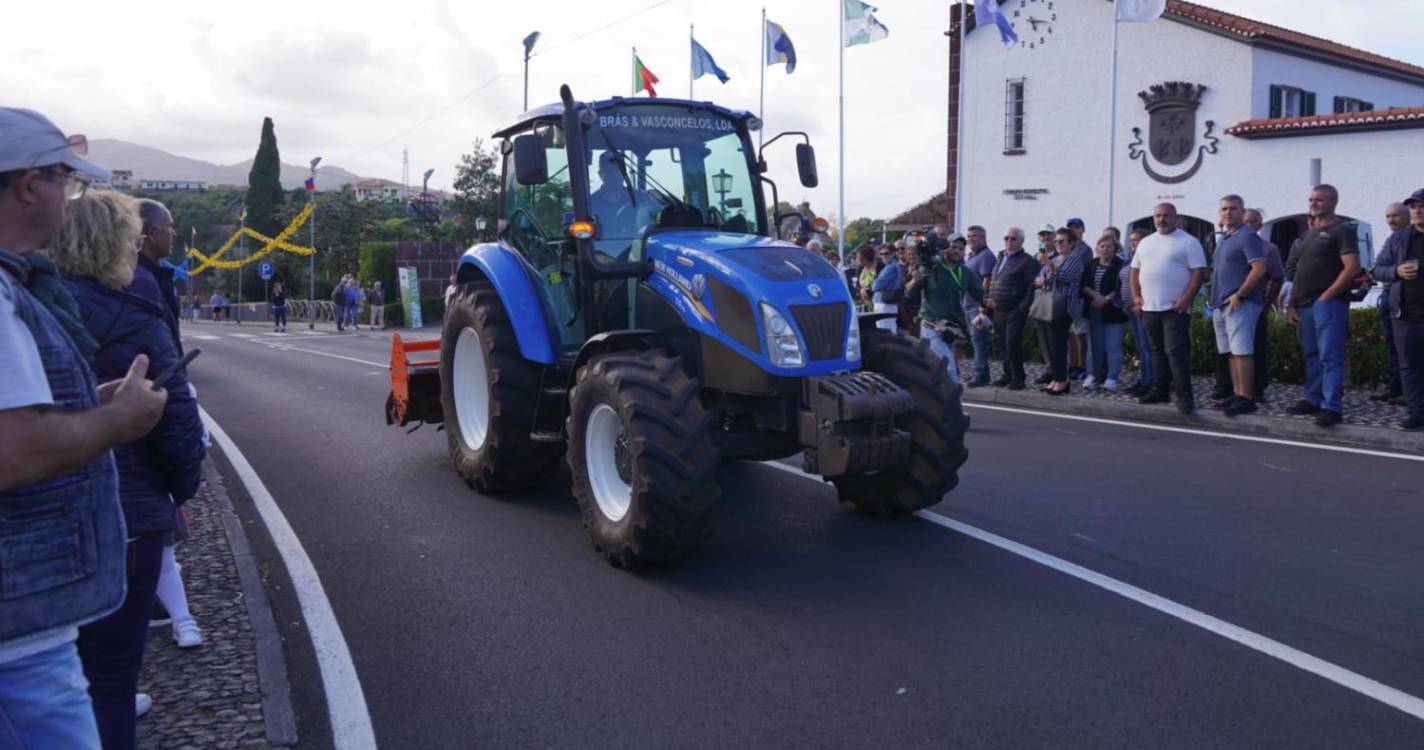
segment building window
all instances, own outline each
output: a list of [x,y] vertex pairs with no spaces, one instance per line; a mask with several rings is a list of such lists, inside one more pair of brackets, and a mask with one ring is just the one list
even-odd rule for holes
[[1025,97],[1025,79],[1011,79],[1006,82],[1005,127],[1005,134],[1004,153],[1008,155],[1025,154],[1024,139]]
[[1270,89],[1270,119],[1311,116],[1316,114],[1316,93],[1289,86],[1272,85]]
[[1334,98],[1334,107],[1333,111],[1336,113],[1352,113],[1374,111],[1374,105],[1366,101],[1349,97],[1340,97],[1338,96]]

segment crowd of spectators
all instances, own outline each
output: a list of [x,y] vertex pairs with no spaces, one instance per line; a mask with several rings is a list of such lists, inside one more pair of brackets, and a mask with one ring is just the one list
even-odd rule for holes
[[[1388,384],[1370,398],[1407,406],[1401,429],[1424,430],[1424,286],[1417,267],[1424,258],[1424,189],[1384,209],[1390,234],[1369,268],[1362,267],[1355,224],[1337,215],[1338,190],[1325,183],[1309,191],[1306,228],[1285,252],[1260,233],[1266,217],[1237,194],[1219,200],[1218,233],[1212,251],[1185,229],[1173,203],[1154,206],[1151,229],[1134,229],[1124,244],[1120,229],[1106,226],[1090,245],[1082,218],[1070,218],[1061,229],[1048,224],[1037,229],[1037,253],[1026,252],[1024,229],[1007,227],[998,253],[989,247],[986,228],[974,224],[962,236],[941,225],[888,242],[873,240],[854,248],[846,279],[861,312],[883,314],[877,325],[932,339],[932,348],[943,357],[953,378],[969,387],[1026,388],[1023,336],[1032,319],[1046,368],[1036,384],[1049,395],[1065,395],[1075,388],[1129,393],[1143,404],[1173,403],[1184,414],[1197,409],[1191,381],[1192,318],[1210,316],[1218,366],[1212,405],[1230,416],[1252,413],[1268,398],[1271,358],[1269,328],[1272,316],[1282,315],[1296,329],[1305,371],[1304,397],[1285,411],[1312,418],[1323,429],[1342,422],[1350,306],[1377,287],[1379,320],[1389,369]],[[1135,383],[1124,383],[1128,340],[1139,354]],[[996,345],[1004,367],[996,381],[990,371],[991,342]]]

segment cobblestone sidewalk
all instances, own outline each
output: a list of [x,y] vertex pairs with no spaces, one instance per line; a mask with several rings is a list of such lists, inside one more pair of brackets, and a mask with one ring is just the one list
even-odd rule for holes
[[196,649],[178,649],[172,638],[170,625],[151,628],[139,688],[153,698],[152,710],[138,721],[138,747],[146,749],[169,748],[220,749],[269,747],[266,737],[254,635],[235,562],[221,520],[221,509],[211,487],[206,484],[187,506],[191,521],[192,539],[179,545],[176,552],[194,618],[202,629],[205,643]]

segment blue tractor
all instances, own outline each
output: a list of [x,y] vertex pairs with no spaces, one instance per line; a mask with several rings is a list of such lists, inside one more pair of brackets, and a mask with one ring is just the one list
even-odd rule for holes
[[[802,454],[804,470],[833,482],[842,501],[876,517],[905,514],[933,505],[956,484],[968,421],[944,361],[923,341],[875,327],[875,316],[858,315],[843,276],[821,256],[776,238],[761,189],[767,167],[750,136],[761,124],[753,115],[707,103],[669,99],[623,99],[578,103],[565,85],[561,103],[534,109],[497,134],[504,157],[499,240],[470,248],[459,261],[456,294],[444,320],[438,360],[411,361],[412,345],[394,343],[389,423],[443,422],[454,466],[471,487],[483,493],[524,489],[547,482],[566,459],[583,522],[598,552],[616,566],[667,563],[694,549],[709,532],[709,511],[718,498],[717,465],[728,459],[770,460]],[[807,141],[795,146],[802,185],[817,185],[814,150]]]

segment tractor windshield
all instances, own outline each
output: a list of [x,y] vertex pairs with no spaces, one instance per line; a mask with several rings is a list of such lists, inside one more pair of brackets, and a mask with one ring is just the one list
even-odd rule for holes
[[623,256],[633,240],[649,228],[660,227],[706,228],[739,233],[760,234],[762,222],[758,214],[750,146],[739,123],[718,113],[694,107],[632,104],[599,111],[588,125],[584,141],[589,153],[589,204],[601,227],[600,250],[608,255]]

